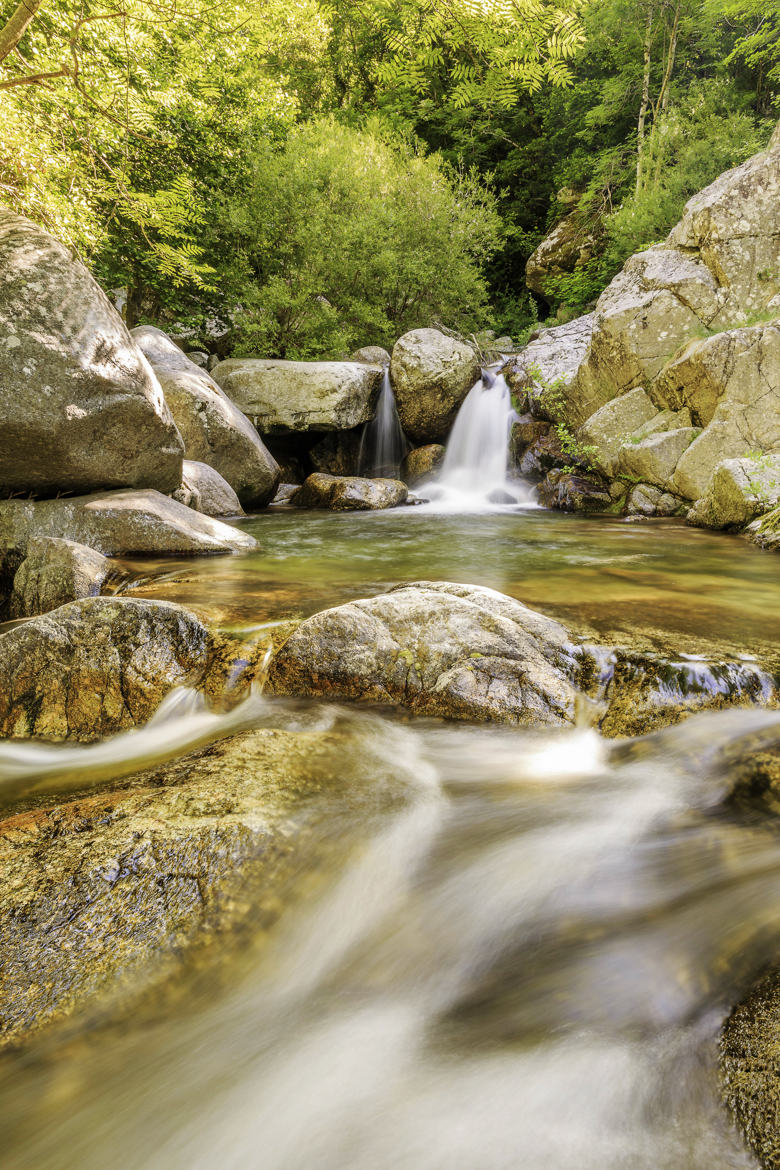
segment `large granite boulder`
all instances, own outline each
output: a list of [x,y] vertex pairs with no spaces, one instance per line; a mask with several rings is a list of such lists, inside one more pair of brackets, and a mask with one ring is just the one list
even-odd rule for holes
[[408,438],[418,444],[441,442],[448,435],[462,402],[481,374],[476,352],[469,346],[434,329],[415,329],[402,336],[393,347],[390,376],[396,398],[398,413],[403,429]]
[[608,475],[612,475],[617,471],[620,448],[641,427],[652,420],[658,413],[657,408],[642,387],[638,387],[606,403],[588,419],[578,431],[577,438],[580,445],[587,448],[589,461],[594,468]]
[[714,468],[723,460],[780,450],[780,321],[767,324],[728,331],[689,345],[678,359],[669,365],[658,382],[657,396],[671,405],[689,405],[692,417],[706,428],[681,459],[675,474],[674,490],[695,501],[705,493]]
[[414,449],[407,454],[402,463],[400,473],[401,478],[409,487],[413,487],[424,481],[433,478],[443,464],[447,449],[442,444],[429,444]]
[[369,345],[356,350],[350,357],[350,361],[359,363],[380,365],[384,367],[389,366],[391,359],[390,353],[382,347],[377,345]]
[[576,691],[574,681],[584,662],[563,626],[492,590],[475,586],[424,582],[398,588],[374,598],[354,602],[321,612],[303,622],[276,655],[268,682],[273,691],[282,694],[326,696],[330,698],[401,704],[421,714],[518,724],[565,724],[574,722]]
[[217,517],[240,516],[244,514],[241,504],[234,490],[213,467],[201,462],[185,460],[183,464],[183,475],[181,488],[173,496],[188,507],[207,516]]
[[594,324],[594,314],[588,314],[567,323],[543,330],[515,357],[510,360],[504,371],[510,389],[518,396],[526,395],[532,412],[538,418],[554,421],[570,419],[576,414],[578,426],[604,403],[596,396],[579,404],[576,409],[569,405],[572,394],[572,386],[588,355]]
[[112,597],[96,597],[72,602],[0,635],[0,737],[92,740],[147,722],[168,691],[178,685],[200,686],[219,656],[212,636],[192,612],[165,602]]
[[388,479],[376,479],[348,476],[337,476],[313,472],[290,500],[296,507],[322,509],[334,511],[379,510],[398,506],[406,502],[408,490],[405,484],[400,481]]
[[619,452],[619,468],[622,473],[643,483],[651,483],[665,490],[673,480],[676,469],[684,453],[700,433],[699,429],[690,427],[683,427],[672,430],[658,432],[623,445]]
[[688,522],[705,527],[738,529],[743,527],[759,516],[780,506],[780,453],[772,455],[725,460],[717,465],[710,479],[705,493],[688,513]]
[[8,616],[12,618],[21,618],[46,613],[71,601],[98,595],[110,576],[116,572],[107,558],[90,548],[70,540],[53,537],[31,539],[28,543],[25,557],[14,576]]
[[234,490],[242,504],[248,508],[262,508],[273,498],[280,479],[280,469],[249,420],[206,371],[193,363],[163,331],[150,326],[140,326],[133,331],[133,336],[153,367],[185,445],[185,457],[191,461],[205,463],[214,468]]
[[89,547],[107,556],[134,555],[200,555],[248,551],[257,546],[254,538],[232,527],[194,511],[178,501],[151,490],[125,490],[41,501],[19,500],[0,501],[0,549],[17,554],[20,561],[32,539],[43,537],[63,537]]
[[277,435],[309,431],[350,430],[366,422],[373,416],[382,381],[382,370],[377,366],[354,362],[305,362],[242,358],[234,358],[222,362],[211,371],[216,381],[262,434]]
[[21,492],[37,496],[120,487],[153,487],[165,492],[175,490],[181,479],[183,444],[154,374],[118,314],[86,268],[64,246],[35,224],[9,211],[0,208],[0,349],[0,496]]

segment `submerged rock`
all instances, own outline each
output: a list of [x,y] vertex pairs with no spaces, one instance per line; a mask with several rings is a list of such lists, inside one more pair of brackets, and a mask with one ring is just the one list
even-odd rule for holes
[[262,434],[277,435],[309,431],[350,430],[366,422],[373,416],[381,386],[382,372],[379,367],[355,362],[308,362],[236,358],[226,360],[214,368],[213,377]]
[[24,554],[30,541],[40,537],[64,537],[85,545],[107,556],[159,554],[186,555],[220,554],[245,551],[256,547],[256,541],[249,535],[190,509],[178,501],[151,490],[128,490],[41,501],[17,500],[0,501],[0,548]]
[[401,466],[400,478],[410,487],[414,487],[423,481],[431,478],[441,466],[445,458],[446,448],[440,444],[430,444],[414,449],[407,454]]
[[105,488],[135,487],[174,491],[180,482],[183,444],[154,374],[118,314],[83,264],[62,244],[38,226],[8,210],[0,209],[0,341],[4,350],[0,370],[0,496],[20,491],[42,497],[64,491],[83,493]]
[[109,577],[116,572],[107,558],[90,548],[70,540],[50,537],[34,539],[28,542],[25,556],[14,577],[8,617],[21,618],[47,613],[71,601],[98,595]]
[[268,684],[277,693],[401,704],[421,714],[529,725],[572,723],[577,692],[573,679],[583,670],[583,653],[574,647],[564,626],[491,589],[457,584],[423,582],[318,613],[301,624],[275,656]]
[[186,460],[208,464],[214,468],[233,489],[243,505],[250,508],[263,508],[273,496],[280,479],[280,469],[249,420],[205,370],[195,365],[161,330],[142,325],[133,331],[133,336],[153,367],[184,442]]
[[243,515],[243,508],[234,490],[213,467],[201,462],[185,460],[183,466],[183,476],[181,488],[173,496],[188,507],[205,515],[214,517],[237,516]]
[[225,675],[220,656],[226,648],[220,639],[210,634],[194,613],[171,603],[124,598],[95,597],[72,602],[0,635],[0,735],[18,738],[37,736],[52,739],[92,740],[146,722],[169,690],[178,685],[205,686],[210,672],[216,672],[222,685]]
[[[217,963],[245,926],[253,933],[272,924],[291,897],[285,886],[303,867],[309,883],[319,867],[342,862],[357,821],[399,800],[399,764],[389,764],[387,736],[370,727],[362,736],[353,723],[331,721],[330,730],[294,732],[258,729],[215,744],[177,762],[138,775],[126,786],[0,818],[0,936],[3,942],[3,978],[0,982],[0,1044],[11,1043],[76,1014],[132,1009],[146,995],[155,1000],[197,964]],[[332,777],[339,801],[332,801],[325,777]]]
[[399,506],[406,501],[408,490],[405,484],[397,480],[328,475],[323,473],[314,473],[307,478],[302,486],[289,501],[297,507],[323,509],[334,511],[365,510],[379,510]]
[[407,437],[418,444],[435,443],[445,439],[451,429],[460,406],[480,375],[478,356],[471,347],[434,329],[415,329],[402,336],[393,347],[390,374],[401,424]]

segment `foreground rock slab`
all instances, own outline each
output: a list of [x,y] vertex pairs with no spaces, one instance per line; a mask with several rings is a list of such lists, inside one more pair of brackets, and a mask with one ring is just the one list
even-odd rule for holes
[[218,472],[234,490],[242,504],[249,508],[263,508],[272,498],[280,479],[280,469],[249,420],[230,399],[207,372],[196,365],[160,330],[147,325],[133,330],[133,336],[153,367],[184,442],[186,460],[208,464]]
[[334,511],[379,510],[398,506],[406,502],[409,490],[402,481],[343,476],[334,476],[323,473],[314,473],[307,478],[301,487],[290,500],[296,507],[322,509]]
[[213,378],[262,434],[277,435],[310,431],[350,430],[368,421],[373,415],[381,386],[382,372],[379,367],[358,362],[300,362],[277,360],[233,358],[220,363],[213,371]]
[[93,740],[146,722],[169,690],[178,685],[205,686],[210,673],[218,673],[224,647],[190,611],[171,603],[123,598],[97,597],[70,603],[0,635],[0,737]]
[[43,537],[63,537],[89,547],[107,556],[160,554],[189,555],[241,552],[257,547],[254,538],[219,521],[194,511],[178,501],[151,490],[130,490],[38,501],[12,500],[0,501],[0,549],[23,556],[31,540]]
[[424,582],[397,588],[389,593],[327,610],[303,622],[278,653],[272,665],[269,685],[277,694],[309,694],[382,703],[400,703],[421,714],[518,724],[562,724],[574,722],[577,689],[573,682],[584,666],[583,654],[572,643],[565,627],[490,589],[454,584]]
[[66,247],[31,222],[7,210],[0,210],[0,335],[4,352],[0,364],[0,496],[20,491],[45,496],[61,491],[84,492],[113,487],[152,487],[173,492],[180,482],[183,444],[155,376],[119,316],[89,272]]

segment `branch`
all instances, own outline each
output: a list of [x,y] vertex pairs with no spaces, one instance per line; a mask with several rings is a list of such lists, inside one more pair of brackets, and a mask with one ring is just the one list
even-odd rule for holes
[[0,33],[0,61],[4,60],[16,47],[40,8],[44,0],[22,0]]
[[42,84],[52,79],[70,75],[70,70],[64,67],[59,70],[55,71],[29,75],[13,78],[0,82],[0,90],[8,89],[24,85],[31,85]]

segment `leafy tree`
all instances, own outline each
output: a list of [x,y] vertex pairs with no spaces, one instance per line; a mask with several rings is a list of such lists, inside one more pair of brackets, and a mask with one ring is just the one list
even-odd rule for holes
[[283,357],[340,356],[361,344],[391,344],[401,332],[439,319],[465,330],[486,322],[487,291],[481,267],[499,242],[500,226],[491,195],[469,172],[455,172],[434,155],[423,156],[411,143],[388,135],[376,122],[359,131],[327,118],[293,130],[282,149],[270,145],[256,148],[251,175],[244,190],[227,201],[219,219],[228,226],[220,250],[233,258],[224,283],[239,304],[239,345],[243,351]]

